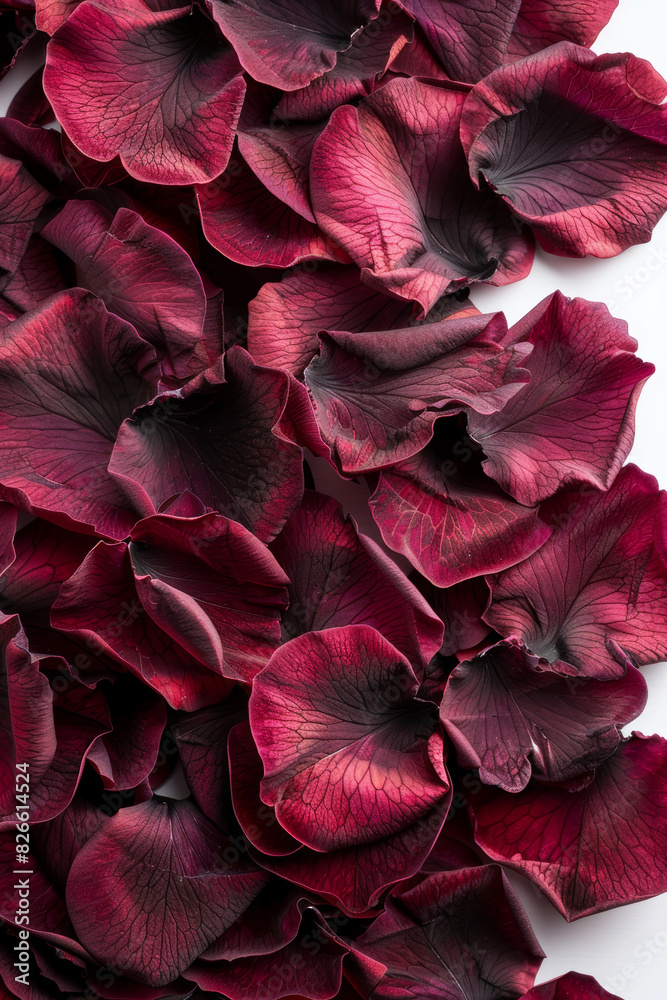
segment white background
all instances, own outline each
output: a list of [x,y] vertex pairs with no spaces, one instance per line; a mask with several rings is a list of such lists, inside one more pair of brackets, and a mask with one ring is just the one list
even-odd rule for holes
[[[657,371],[644,388],[637,412],[637,432],[631,460],[657,477],[661,487],[667,488],[667,448],[664,440],[667,429],[667,217],[657,226],[651,243],[635,247],[612,260],[564,260],[538,251],[535,266],[526,281],[502,288],[475,286],[472,298],[481,311],[503,310],[512,324],[556,288],[569,296],[579,296],[606,303],[614,314],[628,321],[630,332],[638,341],[640,357],[655,364]],[[542,983],[572,969],[595,976],[606,989],[626,1000],[659,1000],[667,995],[667,895],[585,918],[568,924],[528,881],[512,874],[511,878],[525,906],[537,936],[547,956],[537,980]],[[662,74],[667,76],[667,8],[664,0],[620,0],[619,7],[593,47],[596,53],[628,51],[651,61]],[[667,665],[660,664],[643,669],[649,686],[649,705],[641,717],[629,728],[667,736]],[[12,94],[39,62],[31,59],[20,64],[0,86],[0,114],[4,114]],[[360,528],[374,534],[366,518]]]

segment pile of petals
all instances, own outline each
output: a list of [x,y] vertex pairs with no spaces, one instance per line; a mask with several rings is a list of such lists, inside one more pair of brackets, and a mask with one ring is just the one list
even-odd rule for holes
[[[604,305],[553,293],[510,329],[502,313],[480,314],[468,296],[476,281],[504,285],[528,276],[535,253],[608,257],[648,240],[667,203],[667,84],[648,63],[630,54],[595,55],[590,48],[617,0],[196,0],[1,0],[3,73],[28,57],[43,64],[17,91],[0,128],[0,973],[6,995],[23,1000],[280,1000],[615,1000],[598,982],[576,971],[535,987],[543,953],[506,872],[524,875],[568,921],[667,891],[667,740],[624,730],[646,705],[642,666],[667,659],[667,499],[651,476],[628,463],[638,394],[654,367],[636,357],[637,343]],[[340,502],[352,491],[362,499],[362,529]],[[29,873],[29,937],[25,935],[22,871]],[[29,942],[29,976],[15,963]]]

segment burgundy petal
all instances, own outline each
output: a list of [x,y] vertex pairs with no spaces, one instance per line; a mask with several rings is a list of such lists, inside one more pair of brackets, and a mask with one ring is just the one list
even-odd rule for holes
[[521,366],[525,344],[514,350],[504,348],[494,341],[501,339],[506,328],[502,313],[465,319],[452,319],[391,332],[320,334],[320,355],[312,359],[304,374],[322,436],[345,473],[354,475],[394,464],[417,454],[432,438],[434,421],[445,411],[455,412],[465,406],[488,415],[501,409],[530,377]]
[[569,972],[555,979],[535,987],[523,996],[520,1000],[621,1000],[621,998],[606,991],[593,977],[575,972]]
[[520,562],[543,545],[552,530],[538,517],[538,508],[518,505],[485,476],[459,476],[459,471],[474,454],[464,438],[444,460],[432,444],[421,453],[381,473],[378,486],[370,501],[371,511],[386,544],[407,557],[417,570],[438,587],[449,587],[461,581]]
[[82,290],[76,289],[57,295],[1,331],[0,356],[0,383],[2,390],[0,441],[3,469],[0,479],[18,505],[37,512],[46,512],[57,521],[95,527],[101,533],[123,538],[131,522],[125,498],[106,471],[118,427],[135,406],[148,401],[154,391],[156,374],[154,352],[129,325],[107,313],[101,300]]
[[533,652],[551,662],[556,670],[604,679],[623,674],[628,660],[638,665],[659,661],[667,657],[667,561],[665,557],[665,513],[667,497],[652,478],[631,464],[623,468],[607,494],[588,488],[562,495],[554,505],[550,519],[555,531],[541,549],[520,564],[488,580],[493,598],[484,619],[503,636],[518,635]]
[[628,336],[625,322],[613,319],[604,305],[566,297],[557,292],[542,302],[512,332],[514,337],[527,336],[534,349],[524,362],[532,381],[509,400],[502,411],[489,414],[469,413],[468,426],[470,435],[482,446],[486,459],[484,467],[488,474],[518,501],[529,506],[552,495],[562,487],[586,483],[604,490],[610,486],[634,442],[634,409],[641,387],[655,369],[634,356],[637,342]]
[[509,43],[507,55],[508,61],[514,61],[562,40],[568,40],[583,46],[592,45],[603,27],[607,24],[618,4],[618,0],[521,0],[520,10]]
[[476,841],[490,857],[501,861],[535,882],[568,921],[667,891],[667,845],[665,768],[667,761],[667,742],[658,736],[646,737],[636,733],[599,767],[593,782],[578,791],[533,785],[516,795],[494,789],[486,799],[472,805],[476,823]]
[[566,256],[612,257],[630,246],[649,241],[652,230],[667,208],[667,109],[658,105],[667,92],[667,85],[649,64],[627,53],[599,56],[569,42],[563,42],[499,69],[476,86],[467,99],[461,123],[461,135],[473,179],[485,178],[518,217],[531,225],[541,245],[550,252]]
[[224,378],[219,364],[177,393],[162,395],[150,406],[138,410],[121,427],[109,467],[144,513],[150,514],[175,495],[188,490],[208,507],[247,525],[263,542],[275,537],[301,498],[303,480],[301,450],[283,439],[275,430],[287,404],[288,380],[285,373],[254,365],[246,352],[236,345],[225,354]]
[[303,0],[292,0],[288,6],[278,0],[207,0],[207,5],[225,35],[233,44],[243,67],[256,80],[287,91],[299,89],[335,66],[338,54],[349,49],[354,34],[376,16],[380,0],[342,0],[334,5],[312,5]]
[[398,832],[371,843],[364,843],[324,853],[304,847],[285,856],[267,855],[250,851],[262,867],[298,885],[315,892],[352,915],[363,915],[376,906],[389,887],[416,874],[427,859],[443,827],[452,798],[448,795],[414,823]]
[[263,265],[279,268],[289,267],[296,263],[319,260],[349,261],[348,255],[314,223],[310,206],[306,206],[303,194],[297,187],[289,185],[290,201],[300,201],[299,211],[292,207],[265,186],[239,153],[235,153],[226,171],[211,182],[197,186],[196,191],[204,234],[213,247],[237,263],[253,267]]
[[271,953],[234,959],[230,962],[198,962],[184,974],[205,989],[222,992],[230,1000],[246,1000],[251,996],[256,1000],[275,1000],[296,993],[311,1000],[330,1000],[337,996],[342,982],[342,962],[349,950],[346,945],[331,932],[328,926],[314,907],[308,907],[305,911],[298,936]]
[[386,973],[371,994],[372,1000],[397,997],[413,1000],[491,1000],[495,997],[516,996],[531,987],[544,956],[516,894],[499,866],[490,865],[429,876],[406,892],[394,891],[387,899],[385,910],[355,943],[355,948],[386,967]]
[[260,797],[260,784],[263,774],[263,766],[249,724],[246,720],[238,723],[230,733],[228,742],[230,781],[233,808],[247,843],[267,855],[279,857],[293,853],[302,845],[278,824],[274,808],[263,803]]
[[322,229],[349,253],[371,288],[418,302],[426,313],[443,293],[475,280],[504,284],[523,278],[531,268],[533,251],[529,235],[522,235],[493,193],[472,189],[457,131],[467,90],[457,85],[395,78],[362,102],[358,109],[348,105],[337,109],[315,145],[311,165],[311,198],[316,218]]
[[101,777],[105,788],[126,790],[136,788],[149,776],[156,764],[167,717],[165,701],[147,687],[134,681],[129,674],[117,679],[110,689],[105,690],[105,697],[111,718],[112,732],[101,736],[86,757]]
[[55,627],[72,633],[94,653],[102,653],[129,669],[154,690],[163,696],[170,706],[191,711],[219,701],[230,691],[231,683],[219,672],[207,668],[156,622],[140,602],[128,548],[124,543],[109,544],[101,542],[92,550],[79,568],[62,587],[52,612],[52,620]]
[[456,0],[403,0],[403,5],[417,20],[450,78],[467,82],[475,82],[490,73],[503,59],[520,5],[522,0],[501,0],[494,2],[461,3]]
[[646,684],[640,672],[630,666],[622,678],[605,682],[567,677],[543,667],[538,659],[515,640],[500,643],[456,667],[449,677],[440,708],[441,721],[456,748],[458,761],[465,767],[478,768],[481,780],[510,792],[522,791],[532,775],[556,783],[569,781],[596,767],[616,749],[620,741],[620,728],[638,716],[645,706],[647,695]]
[[16,92],[7,110],[7,117],[13,117],[27,125],[46,126],[55,121],[55,115],[48,100],[44,94],[42,82],[43,72],[41,65]]
[[241,722],[245,715],[246,698],[237,690],[219,704],[212,705],[195,712],[184,714],[172,722],[170,726],[188,786],[197,804],[204,814],[223,830],[228,829],[231,812],[229,771],[230,765],[227,748],[227,739],[232,728]]
[[290,606],[283,618],[283,632],[286,638],[327,628],[358,624],[373,626],[417,667],[426,664],[442,645],[442,628],[436,617],[414,587],[371,539],[359,533],[352,519],[344,516],[340,505],[333,499],[307,491],[302,502],[270,548],[290,579]]
[[5,818],[14,814],[16,808],[15,789],[16,763],[28,763],[31,782],[38,783],[48,770],[56,753],[57,739],[53,716],[53,695],[46,676],[39,671],[39,660],[31,660],[26,640],[17,615],[9,617],[2,615],[0,622],[0,633],[2,644],[2,682],[0,686],[0,708],[4,737],[0,742],[0,810]]
[[[265,284],[249,304],[248,331],[248,349],[258,363],[285,369],[298,376],[318,350],[318,332],[326,330],[344,330],[356,333],[375,330],[387,330],[414,325],[414,308],[410,303],[375,292],[362,282],[357,267],[342,268],[335,265],[322,265],[312,272],[299,270],[287,275],[279,282]],[[477,311],[467,300],[447,295],[436,305],[430,318],[436,320],[452,315],[476,315]]]
[[319,121],[324,119],[337,107],[345,103],[351,103],[372,93],[378,81],[405,45],[414,38],[413,21],[399,9],[397,4],[390,3],[382,6],[377,17],[354,35],[351,46],[338,56],[335,67],[317,78],[304,88],[284,93],[276,106],[274,114],[278,121],[308,120]]
[[106,162],[118,155],[131,175],[144,181],[166,184],[188,184],[210,180],[226,169],[246,88],[234,53],[221,45],[209,21],[196,8],[183,7],[157,11],[142,0],[122,0],[121,11],[99,0],[86,0],[73,11],[49,42],[44,79],[45,91],[69,137],[84,154]]
[[322,851],[375,841],[415,823],[448,794],[449,784],[443,761],[442,739],[436,730],[429,704],[413,700],[419,684],[407,660],[373,629],[363,624],[298,636],[275,653],[267,667],[256,677],[249,705],[251,728],[264,764],[261,792],[264,803],[274,806],[280,824],[306,846]]
[[22,162],[0,154],[0,275],[14,272],[18,267],[25,251],[41,210],[49,199],[49,194],[31,174]]
[[74,925],[83,944],[102,963],[111,966],[144,983],[155,986],[166,984],[183,970],[233,922],[259,892],[266,878],[249,863],[230,864],[224,861],[225,839],[211,822],[187,801],[150,801],[120,810],[86,843],[75,859],[67,882],[67,904]]
[[77,267],[77,283],[101,297],[110,311],[133,325],[144,339],[151,343],[166,360],[167,374],[185,378],[196,374],[209,364],[202,344],[206,309],[206,297],[199,274],[185,251],[170,237],[147,223],[135,212],[121,208],[114,217],[101,206],[91,201],[69,201],[64,208],[42,231],[42,236],[67,254]]
[[83,0],[35,0],[36,19],[36,23],[39,30],[51,35],[63,24],[69,15]]
[[2,281],[3,297],[16,307],[20,314],[40,305],[51,296],[68,288],[73,282],[73,276],[68,273],[69,269],[66,261],[62,260],[52,246],[44,241],[41,236],[33,234],[30,238],[22,258],[16,270]]
[[254,535],[237,522],[210,513],[198,518],[177,518],[162,514],[139,522],[131,531],[129,550],[141,603],[156,623],[211,669],[222,669],[226,676],[249,682],[268,660],[280,641],[279,617],[288,602],[287,577],[274,558]]

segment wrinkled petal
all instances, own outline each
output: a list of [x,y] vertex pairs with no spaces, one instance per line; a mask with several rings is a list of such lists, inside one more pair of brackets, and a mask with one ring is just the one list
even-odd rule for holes
[[649,241],[653,228],[667,209],[667,109],[658,105],[667,92],[667,85],[649,64],[629,54],[596,56],[588,50],[566,41],[499,69],[475,87],[467,99],[461,123],[461,135],[473,180],[484,178],[520,219],[530,224],[543,248],[557,255],[611,257],[633,245]]
[[667,498],[652,478],[631,464],[622,469],[610,490],[604,494],[588,487],[560,496],[548,518],[555,530],[542,548],[523,562],[488,581],[493,595],[485,620],[504,636],[517,635],[537,654],[563,672],[604,679],[622,675],[628,660],[638,666],[667,658],[667,568],[665,538],[665,514]]
[[234,53],[221,45],[209,21],[200,13],[187,7],[155,11],[143,0],[122,0],[121,5],[109,6],[101,0],[85,0],[70,15],[49,42],[44,79],[45,92],[72,142],[95,160],[110,161],[118,154],[129,173],[140,180],[165,184],[187,184],[208,181],[223,171],[228,161],[246,88]]
[[593,781],[579,792],[534,785],[516,795],[494,789],[486,801],[472,805],[476,823],[475,839],[486,853],[534,881],[568,921],[642,899],[667,891],[667,857],[665,764],[667,760],[667,742],[658,736],[646,737],[636,733],[600,766]]

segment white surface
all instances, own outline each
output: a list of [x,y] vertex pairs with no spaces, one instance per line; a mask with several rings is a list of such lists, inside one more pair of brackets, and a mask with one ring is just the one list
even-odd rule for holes
[[[570,297],[580,296],[607,304],[613,314],[628,321],[630,334],[638,341],[640,357],[655,364],[657,370],[644,387],[637,410],[636,439],[629,459],[657,477],[662,488],[667,488],[667,448],[664,441],[667,428],[667,216],[655,229],[651,243],[634,247],[615,258],[575,260],[552,257],[539,250],[534,268],[526,280],[504,288],[474,287],[471,298],[481,311],[503,310],[512,324],[557,288]],[[537,937],[547,955],[536,982],[545,982],[572,969],[595,977],[607,991],[626,1000],[662,1000],[667,997],[667,895],[580,919],[569,925],[527,880],[512,874],[511,879],[525,906]],[[596,53],[629,51],[652,62],[658,71],[667,76],[667,7],[664,0],[620,0],[619,7],[593,47]],[[646,712],[627,729],[667,736],[667,664],[658,664],[642,670],[650,688]]]
[[[662,487],[667,488],[667,449],[664,442],[667,417],[667,218],[656,229],[651,243],[636,247],[611,260],[564,260],[539,252],[531,275],[522,282],[500,289],[476,286],[472,293],[475,304],[484,311],[503,310],[511,323],[517,320],[558,287],[564,294],[605,302],[615,315],[627,320],[643,359],[655,363],[657,371],[644,388],[637,412],[637,436],[630,459],[657,477]],[[606,989],[626,1000],[659,1000],[667,996],[667,895],[585,918],[569,925],[531,884],[521,877],[511,875],[547,957],[537,980],[542,983],[572,969],[595,976]],[[620,0],[619,8],[593,48],[597,53],[626,51],[648,59],[667,76],[667,10],[663,0]],[[630,729],[667,736],[667,665],[655,665],[644,670],[649,686],[649,706]],[[14,89],[30,75],[36,64],[32,59],[29,66],[20,65],[0,87],[0,114],[4,114]],[[374,534],[370,524],[363,523],[362,530]]]

